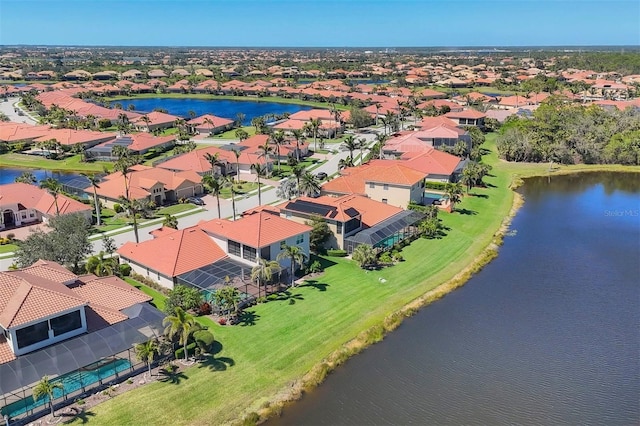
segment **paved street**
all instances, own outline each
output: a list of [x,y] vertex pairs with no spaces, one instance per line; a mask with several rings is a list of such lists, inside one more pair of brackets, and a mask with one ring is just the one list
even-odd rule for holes
[[[210,220],[218,217],[217,206],[215,197],[208,195],[203,197],[207,208],[201,212],[178,218],[178,225],[179,229],[195,225],[202,220]],[[334,155],[330,155],[327,162],[313,170],[313,173],[325,172],[329,177],[337,173],[339,161],[349,156],[349,151],[339,151]],[[238,217],[243,211],[259,206],[257,192],[249,196],[240,196],[236,198],[236,213]],[[274,204],[283,200],[279,199],[276,194],[276,187],[268,186],[262,190],[262,204]],[[118,248],[129,241],[135,241],[134,231],[131,229],[126,232],[112,236]],[[221,198],[220,203],[222,218],[229,218],[233,217],[232,201]],[[153,239],[149,232],[160,227],[160,223],[149,226],[139,228],[139,240],[144,241]],[[369,147],[375,140],[375,133],[355,134],[356,139],[365,138]],[[0,262],[0,270],[7,270],[13,262],[13,258],[2,258]],[[94,253],[98,253],[102,248],[102,243],[99,239],[93,242]],[[353,153],[355,158],[359,158],[359,150]],[[245,175],[245,180],[250,175]],[[0,103],[1,106],[7,103]]]
[[16,112],[17,104],[21,98],[18,97],[10,97],[5,101],[0,101],[0,112],[4,113],[8,117],[10,121],[20,123],[25,123],[34,125],[38,124],[37,121],[23,111],[24,115],[20,115]]

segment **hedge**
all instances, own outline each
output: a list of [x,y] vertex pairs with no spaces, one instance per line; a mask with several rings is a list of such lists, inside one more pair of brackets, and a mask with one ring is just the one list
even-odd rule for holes
[[424,187],[425,185],[425,189],[430,189],[441,190],[445,191],[447,188],[448,183],[444,182],[432,182],[426,181]]
[[202,351],[208,353],[210,349],[215,341],[213,334],[207,330],[200,330],[193,333],[193,337],[198,346]]
[[[175,358],[178,359],[184,358],[184,348],[182,345],[180,348],[175,351]],[[193,352],[196,347],[196,343],[194,342],[187,345],[187,347],[188,355],[190,352],[193,356]]]
[[345,257],[348,255],[347,254],[346,250],[333,249],[329,249],[328,251],[327,249],[327,255],[331,257]]

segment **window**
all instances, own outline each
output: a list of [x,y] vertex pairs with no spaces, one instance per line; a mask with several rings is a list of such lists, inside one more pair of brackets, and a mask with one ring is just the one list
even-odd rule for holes
[[17,345],[19,349],[29,346],[42,341],[48,340],[49,336],[49,330],[48,321],[44,321],[39,323],[20,329],[16,331]]
[[369,188],[371,189],[375,189],[375,183],[371,182],[369,184]]
[[297,244],[302,244],[304,241],[304,234],[300,234],[302,235],[297,236],[296,243]]
[[26,212],[22,212],[21,217],[23,218],[21,219],[26,219],[27,215],[26,217]]
[[287,218],[291,218],[292,215],[291,212],[287,211],[285,213],[285,217]]
[[228,243],[228,253],[237,256],[241,256],[241,246],[239,242],[234,242],[236,241],[229,240]]
[[244,245],[243,246],[243,258],[251,262],[255,262],[256,260],[256,254],[257,252],[255,248]]
[[388,184],[384,184],[383,186],[383,190],[387,190],[389,189],[389,185]]
[[29,214],[30,218],[31,218],[35,217],[35,213],[34,212],[30,212],[30,216]]
[[385,198],[384,197],[381,201],[383,202],[381,203],[387,204],[388,202],[389,201]]
[[342,222],[337,222],[337,234],[342,234],[342,230],[343,226]]
[[54,318],[50,319],[50,324],[53,331],[54,336],[58,336],[77,329],[81,328],[82,326],[80,311],[76,311]]

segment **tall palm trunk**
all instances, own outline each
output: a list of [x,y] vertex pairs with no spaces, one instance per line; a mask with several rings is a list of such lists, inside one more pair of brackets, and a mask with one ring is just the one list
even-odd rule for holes
[[257,177],[258,189],[259,206],[263,205],[262,204],[261,199],[261,190],[260,177],[258,173]]
[[101,226],[100,204],[99,201],[95,187],[94,188],[94,201],[96,213],[96,223],[98,227]]

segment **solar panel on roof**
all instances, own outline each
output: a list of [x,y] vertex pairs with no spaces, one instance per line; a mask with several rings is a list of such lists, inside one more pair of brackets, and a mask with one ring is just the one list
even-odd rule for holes
[[287,205],[287,209],[309,214],[315,214],[319,215],[323,217],[327,216],[333,212],[333,215],[329,217],[335,217],[336,213],[336,208],[332,206],[328,206],[316,203],[306,201],[302,200],[297,200],[292,202]]

